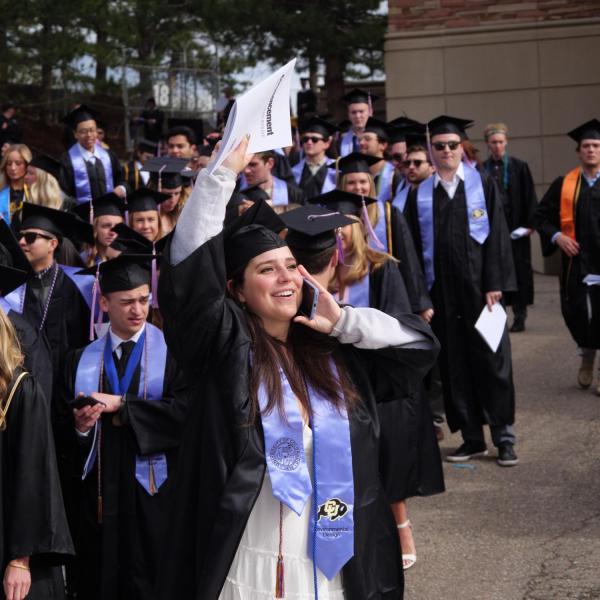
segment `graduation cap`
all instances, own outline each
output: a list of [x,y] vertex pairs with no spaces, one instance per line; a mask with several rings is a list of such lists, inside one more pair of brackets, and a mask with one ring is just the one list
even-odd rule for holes
[[370,173],[370,167],[383,159],[357,152],[353,152],[329,165],[330,168],[337,168],[342,176],[351,173]]
[[405,135],[405,139],[407,148],[418,145],[425,147],[427,146],[426,137],[426,124],[417,124],[413,128],[406,130]]
[[144,254],[148,255],[157,254],[161,254],[167,241],[171,238],[172,232],[155,242],[152,242],[142,235],[124,223],[120,223],[115,225],[112,229],[118,235],[109,246],[115,250],[127,254]]
[[124,199],[123,199],[113,192],[111,192],[91,201],[80,203],[72,209],[80,218],[87,221],[97,217],[109,215],[112,216],[119,216],[124,218],[126,208]]
[[[0,264],[4,266],[27,272],[32,274],[34,272],[29,262],[11,228],[6,221],[0,218]],[[2,286],[2,294],[9,293],[4,290],[4,283]]]
[[138,151],[147,153],[156,154],[158,147],[158,143],[145,139],[140,139],[137,144]]
[[339,130],[337,126],[319,117],[315,116],[304,122],[299,125],[299,131],[301,134],[307,132],[320,133],[326,140],[333,135]]
[[374,133],[382,140],[387,141],[389,128],[387,123],[373,117],[369,117],[365,126],[364,132],[370,132]]
[[223,230],[223,236],[225,251],[225,259],[227,276],[228,280],[242,271],[253,258],[267,251],[286,246],[286,242],[279,237],[278,233],[286,227],[279,215],[264,201],[258,201]]
[[269,194],[260,187],[260,183],[246,188],[238,192],[242,197],[252,201],[257,202],[263,200],[265,201],[270,199]]
[[406,141],[408,145],[407,135],[413,131],[422,129],[424,135],[425,129],[425,125],[413,119],[402,116],[387,122],[389,143],[392,144],[399,142]]
[[369,104],[376,101],[379,97],[374,95],[369,92],[362,90],[358,88],[355,88],[343,96],[343,100],[345,101],[347,105],[361,103]]
[[336,211],[345,215],[353,215],[359,217],[363,215],[363,208],[377,201],[375,199],[367,196],[363,196],[356,194],[336,189],[312,198],[308,200],[308,203],[323,206],[332,211]]
[[156,184],[159,190],[163,188],[168,189],[173,189],[180,187],[184,184],[181,174],[188,163],[190,159],[182,158],[178,158],[166,156],[154,157],[146,161],[141,170],[151,173],[151,182]]
[[475,121],[449,116],[445,115],[441,115],[428,122],[427,125],[429,132],[430,138],[436,135],[452,133],[459,135],[463,139],[468,139],[465,130],[473,125]]
[[58,179],[59,176],[60,164],[57,160],[47,155],[43,154],[36,154],[28,165],[36,168],[46,172],[47,173]]
[[23,205],[21,231],[29,229],[39,229],[55,236],[60,242],[64,236],[70,239],[93,244],[94,240],[93,229],[92,225],[82,220],[74,214],[40,205],[25,202]]
[[600,140],[600,121],[597,119],[593,119],[572,130],[567,135],[578,143],[586,139]]
[[79,271],[75,274],[97,276],[101,293],[105,295],[112,292],[127,291],[135,289],[144,285],[150,285],[151,277],[151,262],[154,256],[146,254],[122,254],[117,257],[100,263]]
[[165,201],[170,199],[170,195],[151,189],[144,187],[139,188],[127,197],[127,209],[130,213],[146,211],[158,211],[158,205]]
[[310,252],[320,252],[336,245],[336,229],[356,222],[340,212],[331,210],[317,205],[307,205],[280,215],[282,220],[288,228],[288,232],[286,236],[286,242],[290,248]]
[[413,127],[423,125],[420,122],[405,116],[401,116],[388,121],[388,126],[396,128],[409,129]]
[[98,113],[87,105],[82,104],[63,117],[62,122],[69,126],[74,131],[79,123],[92,120],[97,123],[99,119]]

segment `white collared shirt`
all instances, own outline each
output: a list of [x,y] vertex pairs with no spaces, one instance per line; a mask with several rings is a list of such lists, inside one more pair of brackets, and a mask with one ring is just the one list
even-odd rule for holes
[[96,157],[93,151],[90,151],[85,148],[79,144],[78,144],[80,152],[81,152],[83,158],[86,162],[90,162],[93,164],[95,163]]
[[318,164],[310,164],[307,159],[306,164],[312,176],[314,176],[328,161],[327,157],[325,156],[322,161]]
[[446,191],[450,199],[453,199],[460,181],[464,181],[464,166],[462,160],[453,176],[452,181],[446,181],[440,178],[437,172],[434,175],[434,189],[437,187],[438,183],[442,185]]
[[119,344],[129,341],[136,343],[139,339],[144,331],[146,325],[144,324],[140,330],[130,338],[126,340],[119,337],[112,331],[112,328],[109,328],[109,334],[111,342],[111,349],[117,356],[120,359],[122,351]]
[[135,165],[138,170],[139,174],[140,177],[145,187],[147,185],[150,177],[150,173],[146,171],[142,171],[143,166],[141,162],[137,161],[135,161]]

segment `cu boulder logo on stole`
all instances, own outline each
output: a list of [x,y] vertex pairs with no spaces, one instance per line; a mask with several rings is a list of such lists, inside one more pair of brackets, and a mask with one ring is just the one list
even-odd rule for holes
[[472,211],[472,216],[476,219],[478,219],[484,216],[485,216],[486,212],[482,209],[478,208]]
[[348,505],[338,498],[333,498],[326,501],[319,506],[318,517],[318,522],[323,518],[328,519],[331,521],[335,521],[343,517],[348,511]]
[[289,471],[293,471],[297,469],[300,463],[301,451],[297,443],[292,438],[281,438],[274,443],[269,453],[269,457],[274,465],[280,470]]

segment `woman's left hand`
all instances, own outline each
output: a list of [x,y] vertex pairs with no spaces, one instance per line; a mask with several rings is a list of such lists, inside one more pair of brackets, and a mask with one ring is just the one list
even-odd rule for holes
[[13,561],[21,566],[15,567],[9,563],[5,569],[3,584],[4,594],[7,600],[23,600],[29,594],[31,583],[31,574],[28,568],[29,558],[23,558]]
[[341,316],[341,309],[332,295],[315,279],[306,270],[303,266],[299,265],[298,270],[302,277],[308,280],[318,288],[319,294],[316,313],[314,319],[309,319],[303,316],[295,316],[294,321],[320,332],[330,335]]

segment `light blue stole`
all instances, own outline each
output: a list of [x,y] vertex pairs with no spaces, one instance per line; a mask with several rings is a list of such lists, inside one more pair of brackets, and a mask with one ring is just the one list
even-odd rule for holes
[[353,139],[355,135],[351,127],[342,137],[340,145],[340,159],[358,150],[355,146]]
[[289,203],[288,194],[288,190],[287,183],[283,180],[276,177],[272,177],[273,181],[272,197],[271,200],[273,206],[284,206]]
[[[68,152],[74,171],[74,175],[77,204],[92,200],[91,188],[85,160],[83,156],[81,146],[77,143],[70,148]],[[110,156],[106,150],[97,142],[94,154],[96,160],[100,160],[103,166],[106,180],[106,193],[112,192],[114,187],[112,167]]]
[[392,201],[393,206],[395,206],[402,212],[404,212],[408,195],[411,189],[410,183],[405,179],[399,184],[396,193]]
[[8,223],[10,223],[10,186],[7,186],[0,190],[0,216]]
[[386,161],[382,169],[379,174],[377,183],[378,187],[377,199],[384,202],[390,200],[392,196],[392,184],[394,169],[392,163]]

